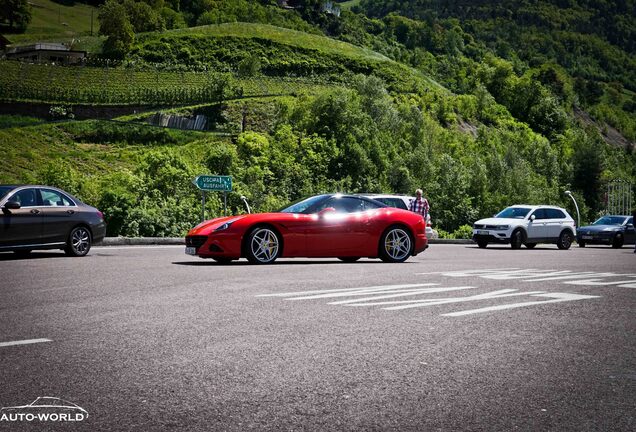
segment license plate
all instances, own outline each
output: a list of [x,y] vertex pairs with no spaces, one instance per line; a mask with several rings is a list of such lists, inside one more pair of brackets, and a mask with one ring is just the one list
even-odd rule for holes
[[584,235],[580,237],[583,239],[586,240],[592,240],[593,238],[593,236]]
[[196,248],[194,247],[186,247],[185,250],[185,254],[192,255],[196,255]]
[[487,230],[475,230],[475,234],[480,235],[488,235],[489,233],[489,231]]

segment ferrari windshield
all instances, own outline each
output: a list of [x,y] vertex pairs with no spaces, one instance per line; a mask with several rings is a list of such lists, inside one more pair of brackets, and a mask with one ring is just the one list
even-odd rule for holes
[[318,195],[296,201],[288,206],[278,210],[278,212],[287,213],[305,213],[311,208],[315,207],[315,205],[328,198],[329,198],[329,195]]
[[508,207],[495,216],[497,218],[507,218],[522,219],[526,217],[530,210],[530,208],[514,207]]
[[595,225],[621,225],[626,221],[627,217],[621,216],[604,216],[599,219],[592,224]]

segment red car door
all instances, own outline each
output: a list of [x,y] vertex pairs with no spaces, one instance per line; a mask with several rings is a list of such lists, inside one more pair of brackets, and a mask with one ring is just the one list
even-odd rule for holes
[[314,257],[357,256],[362,255],[366,239],[366,234],[369,218],[369,213],[365,211],[365,201],[354,197],[333,197],[322,204],[307,226],[306,236],[307,256]]

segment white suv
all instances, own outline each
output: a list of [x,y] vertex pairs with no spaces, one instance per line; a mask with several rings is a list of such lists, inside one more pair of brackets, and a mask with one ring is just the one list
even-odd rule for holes
[[537,243],[556,243],[559,249],[569,249],[575,236],[575,222],[565,209],[551,206],[514,205],[503,210],[492,218],[479,220],[473,224],[473,239],[480,248],[484,248],[490,243],[509,243],[513,249],[519,249],[523,243],[528,248],[534,248]]
[[[411,196],[387,194],[359,194],[362,196],[376,200],[388,206],[408,210],[411,201],[415,199],[415,197]],[[430,213],[427,214],[426,227],[426,235],[428,239],[437,239],[439,236],[436,230],[432,230],[431,218]]]

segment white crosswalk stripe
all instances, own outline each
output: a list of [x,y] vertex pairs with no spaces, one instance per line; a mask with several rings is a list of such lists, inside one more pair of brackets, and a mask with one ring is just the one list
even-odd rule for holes
[[[377,307],[389,311],[396,311],[446,305],[458,305],[474,302],[486,301],[490,302],[513,298],[531,297],[532,301],[525,301],[492,305],[486,307],[464,310],[445,312],[441,316],[456,317],[514,309],[525,307],[564,302],[599,298],[599,296],[574,294],[561,292],[551,293],[544,291],[524,291],[510,288],[464,296],[442,297],[430,296],[436,294],[449,292],[464,292],[479,288],[472,285],[450,286],[442,286],[438,283],[420,283],[416,284],[403,284],[362,287],[260,294],[256,297],[265,297],[276,298],[287,301],[300,301],[325,300],[330,305],[350,307]],[[558,280],[567,283],[607,284],[612,282],[604,282],[600,277],[617,276],[613,273],[573,272],[566,270],[511,269],[493,269],[489,270],[469,270],[453,272],[435,273],[447,277],[465,277],[498,280],[513,280],[527,282],[535,282],[547,280]],[[631,281],[626,278],[612,283],[616,285]],[[546,299],[533,300],[538,297]]]

